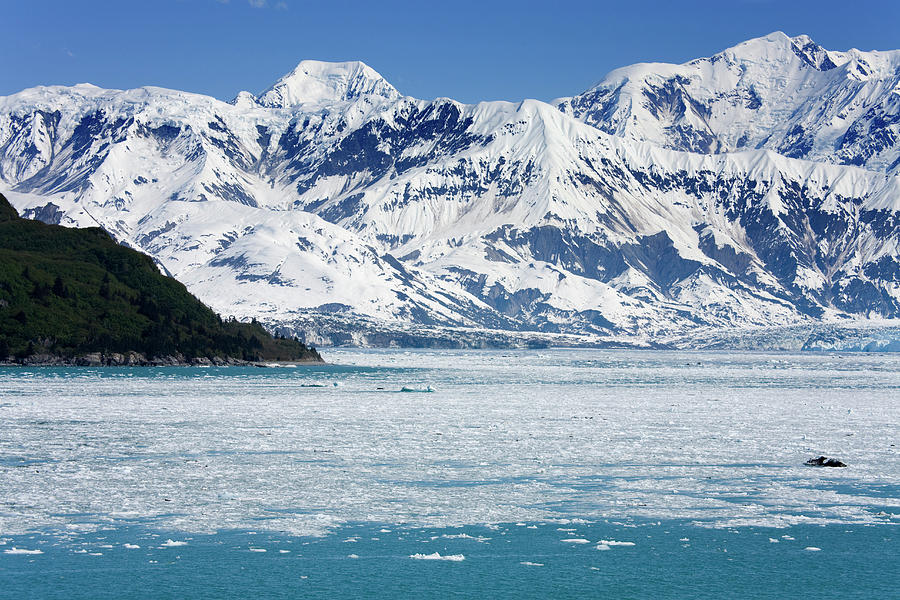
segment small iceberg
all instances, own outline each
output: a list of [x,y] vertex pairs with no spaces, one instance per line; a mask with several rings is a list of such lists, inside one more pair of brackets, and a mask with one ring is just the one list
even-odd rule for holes
[[400,392],[409,393],[431,393],[435,391],[431,384],[423,388],[417,388],[406,386],[401,387]]
[[597,545],[605,545],[609,547],[617,546],[621,546],[626,547],[635,546],[634,542],[625,541],[605,540],[600,540]]
[[23,555],[36,555],[43,554],[43,551],[38,549],[32,550],[22,548],[12,547],[12,548],[4,550],[4,554]]
[[171,539],[167,539],[164,543],[161,544],[161,547],[165,548],[172,547],[177,547],[189,545],[186,541],[175,541]]
[[437,552],[430,554],[426,554],[418,553],[410,555],[409,558],[417,560],[434,560],[441,561],[460,562],[465,560],[465,556],[461,554],[449,555],[442,555]]

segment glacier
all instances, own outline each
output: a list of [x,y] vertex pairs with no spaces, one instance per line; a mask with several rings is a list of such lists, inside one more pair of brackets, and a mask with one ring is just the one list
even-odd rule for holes
[[[463,104],[447,98],[423,100],[405,96],[365,63],[304,61],[259,95],[241,91],[231,102],[159,87],[110,91],[89,85],[36,87],[0,99],[0,189],[24,216],[70,226],[101,226],[121,243],[151,255],[160,267],[223,315],[259,319],[272,329],[317,344],[400,345],[721,345],[752,332],[787,331],[791,347],[823,347],[819,325],[831,332],[878,327],[886,349],[894,342],[900,309],[900,52],[827,51],[807,37],[774,33],[685,65],[643,64],[618,69],[578,96],[556,100]],[[749,335],[769,347],[771,334]]]

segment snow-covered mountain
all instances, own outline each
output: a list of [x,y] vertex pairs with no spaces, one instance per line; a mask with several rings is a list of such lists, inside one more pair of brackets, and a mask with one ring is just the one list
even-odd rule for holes
[[555,101],[562,111],[611,134],[672,149],[709,154],[768,148],[786,157],[857,166],[884,172],[900,173],[900,51],[878,52],[837,52],[826,50],[806,36],[789,37],[779,31],[762,38],[750,40],[718,54],[681,65],[661,64],[640,64],[618,69],[580,96]]
[[466,105],[447,99],[427,101],[404,97],[366,64],[305,61],[259,96],[242,91],[231,103],[166,89],[104,90],[88,85],[34,88],[0,99],[0,188],[25,216],[69,225],[101,225],[121,242],[147,253],[222,314],[256,318],[314,342],[413,343],[436,337],[473,340],[558,334],[589,340],[621,339],[642,342],[679,338],[699,328],[790,326],[800,323],[900,317],[900,183],[898,168],[900,52],[830,52],[804,37],[789,38],[779,32],[685,65],[638,65],[615,71],[583,95],[549,104],[533,100]]

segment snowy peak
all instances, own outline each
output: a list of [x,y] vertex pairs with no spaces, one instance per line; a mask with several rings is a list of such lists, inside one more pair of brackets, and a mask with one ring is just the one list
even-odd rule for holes
[[801,35],[791,39],[791,48],[798,57],[810,66],[820,71],[828,71],[838,66],[829,51],[815,43],[812,39],[805,35]]
[[259,103],[267,107],[286,108],[302,104],[354,100],[363,96],[373,96],[393,100],[397,99],[402,95],[371,67],[359,61],[339,62],[327,62],[311,60],[304,60],[290,73],[284,76],[259,96]]
[[792,55],[800,59],[805,65],[820,71],[828,71],[838,66],[841,62],[840,53],[834,53],[827,50],[815,42],[807,35],[803,34],[791,37],[781,31],[777,31],[761,37],[748,40],[706,59],[693,60],[691,64],[706,60],[714,62],[726,57],[731,57],[741,61],[753,61],[762,59],[784,63],[789,63]]
[[739,44],[707,58],[700,58],[684,64],[644,63],[617,69],[583,94],[556,102],[560,111],[617,137],[687,152],[713,154],[768,149],[787,157],[863,167],[880,172],[900,173],[900,118],[893,90],[900,86],[900,53],[851,50],[844,52],[827,50],[805,35],[790,37],[780,31]]

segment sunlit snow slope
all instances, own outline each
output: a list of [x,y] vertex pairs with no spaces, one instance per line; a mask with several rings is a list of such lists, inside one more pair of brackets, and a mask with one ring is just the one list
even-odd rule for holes
[[620,69],[580,96],[548,104],[533,100],[466,105],[447,99],[425,101],[403,96],[371,68],[359,62],[329,63],[305,61],[258,97],[242,91],[232,103],[167,89],[104,90],[88,85],[34,88],[0,99],[0,188],[26,217],[72,225],[101,225],[121,242],[145,252],[225,316],[252,317],[317,342],[387,343],[418,327],[557,333],[648,341],[703,328],[785,325],[820,320],[900,318],[900,52],[828,52],[805,37],[790,38],[778,32],[686,65],[646,64]]

